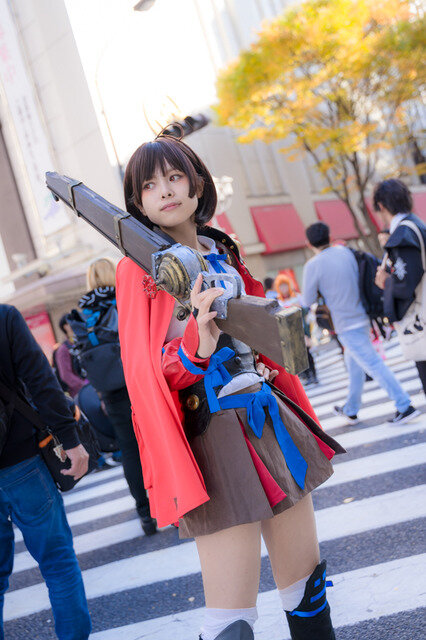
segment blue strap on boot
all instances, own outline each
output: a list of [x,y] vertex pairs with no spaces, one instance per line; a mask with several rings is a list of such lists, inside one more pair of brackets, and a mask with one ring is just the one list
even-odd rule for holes
[[326,581],[326,561],[322,561],[315,569],[307,581],[305,588],[304,596],[298,607],[291,611],[286,611],[287,620],[289,625],[292,640],[311,640],[313,637],[316,640],[335,640],[335,635],[332,624],[330,614],[330,609],[326,595],[326,588],[334,584],[330,581]]

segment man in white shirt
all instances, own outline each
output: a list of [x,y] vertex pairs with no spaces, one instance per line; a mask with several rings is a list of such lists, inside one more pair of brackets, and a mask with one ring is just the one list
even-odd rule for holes
[[361,303],[358,266],[355,256],[349,248],[342,246],[330,246],[329,226],[322,222],[311,224],[306,231],[309,246],[315,255],[305,264],[303,278],[303,302],[305,306],[312,306],[321,294],[330,311],[335,329],[339,339],[345,349],[345,361],[349,376],[349,387],[347,400],[343,406],[334,406],[335,414],[346,417],[349,424],[356,424],[358,420],[358,412],[361,406],[362,392],[366,373],[376,380],[396,404],[396,415],[388,421],[393,424],[402,424],[420,414],[411,404],[409,395],[404,391],[394,375],[375,350],[370,339],[370,321]]

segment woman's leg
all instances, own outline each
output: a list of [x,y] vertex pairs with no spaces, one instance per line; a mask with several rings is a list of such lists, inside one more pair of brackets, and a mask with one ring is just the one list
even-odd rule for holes
[[262,534],[268,549],[274,576],[290,630],[292,640],[336,640],[330,616],[330,610],[326,596],[326,562],[319,563],[319,548],[311,497],[308,495],[291,508],[269,520],[262,522]]
[[257,618],[256,603],[259,585],[260,573],[261,536],[260,532],[261,526],[260,521],[225,529],[213,534],[195,537],[201,564],[206,604],[205,618],[200,637],[203,640],[253,640],[253,626]]
[[261,552],[261,524],[257,522],[227,528],[213,534],[195,537],[201,565],[206,604],[207,608],[233,609],[251,608],[255,606],[259,588]]
[[311,496],[308,495],[286,511],[268,520],[263,521],[261,527],[262,535],[268,550],[275,582],[279,590],[283,589],[303,578],[310,575],[319,562],[319,548],[314,513]]

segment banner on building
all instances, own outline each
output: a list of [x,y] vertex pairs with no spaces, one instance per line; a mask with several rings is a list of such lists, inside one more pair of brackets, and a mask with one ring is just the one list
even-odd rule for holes
[[22,161],[26,171],[34,202],[42,227],[44,235],[49,235],[69,224],[69,218],[63,206],[59,203],[55,202],[45,187],[45,172],[55,167],[40,117],[39,110],[25,60],[22,53],[15,23],[11,14],[11,9],[7,0],[0,0],[0,79],[21,152]]

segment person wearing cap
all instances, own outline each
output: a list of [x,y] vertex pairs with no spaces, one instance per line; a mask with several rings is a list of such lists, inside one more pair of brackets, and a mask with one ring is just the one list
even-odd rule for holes
[[403,424],[418,416],[420,412],[411,405],[410,397],[403,389],[393,373],[386,365],[371,343],[369,333],[370,321],[361,301],[359,283],[359,273],[356,259],[350,248],[340,245],[331,247],[329,226],[322,222],[316,222],[306,229],[308,245],[315,255],[304,266],[302,298],[305,305],[310,306],[315,303],[321,294],[330,311],[334,326],[339,339],[345,349],[344,357],[349,376],[349,384],[348,395],[343,406],[334,406],[334,412],[338,415],[343,416],[350,425],[359,422],[358,413],[361,406],[363,387],[366,373],[378,383],[395,403],[397,413],[387,421],[392,424]]

